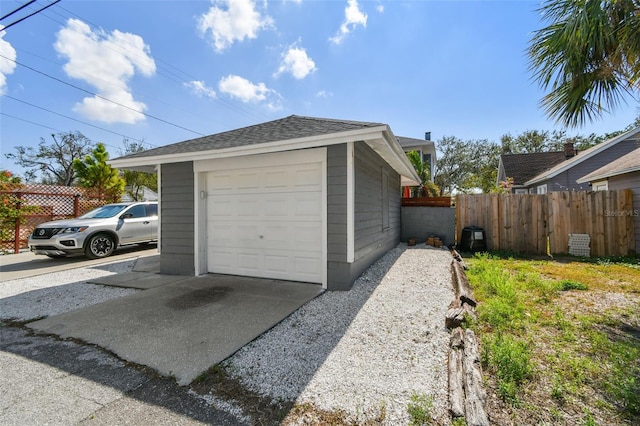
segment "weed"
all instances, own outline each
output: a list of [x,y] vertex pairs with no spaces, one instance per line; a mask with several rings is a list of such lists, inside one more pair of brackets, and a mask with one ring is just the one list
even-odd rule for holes
[[466,419],[462,417],[457,417],[459,418],[454,418],[451,423],[452,426],[467,426]]
[[588,286],[579,282],[571,280],[563,279],[565,280],[561,280],[558,284],[558,287],[559,291],[580,290],[588,290]]
[[409,414],[411,418],[411,425],[414,426],[428,425],[432,423],[433,398],[425,394],[412,394],[410,397],[410,401],[407,408]]

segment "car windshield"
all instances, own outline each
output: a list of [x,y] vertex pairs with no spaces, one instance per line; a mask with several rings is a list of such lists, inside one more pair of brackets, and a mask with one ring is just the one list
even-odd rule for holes
[[116,216],[129,206],[126,205],[107,205],[100,207],[89,212],[79,217],[81,219],[104,218],[108,218]]

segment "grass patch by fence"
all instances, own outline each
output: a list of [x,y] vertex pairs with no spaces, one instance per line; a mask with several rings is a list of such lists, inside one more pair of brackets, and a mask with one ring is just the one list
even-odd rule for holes
[[494,398],[490,398],[489,413],[495,423],[538,424],[585,424],[592,421],[598,424],[629,424],[640,417],[640,270],[635,259],[607,259],[584,262],[571,258],[556,260],[532,260],[483,254],[468,260],[469,268],[467,273],[479,303],[477,319],[470,325],[481,338],[481,357],[487,382]]

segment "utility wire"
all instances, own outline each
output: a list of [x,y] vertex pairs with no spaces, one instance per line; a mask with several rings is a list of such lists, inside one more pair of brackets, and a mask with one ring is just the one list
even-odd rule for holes
[[[4,116],[21,121],[37,126],[41,127],[58,132],[59,133],[65,133],[62,130],[55,128],[39,123],[28,120],[18,117],[2,112],[0,112],[0,115]],[[121,149],[121,147],[110,144],[104,142],[100,142],[102,143],[106,146],[108,146],[117,149]]]
[[16,9],[9,13],[4,15],[5,16],[0,17],[0,21],[5,19],[9,17],[26,7],[35,2],[37,0],[30,0],[30,1],[22,5]]
[[62,0],[55,0],[55,1],[40,9],[30,14],[11,23],[7,25],[2,28],[3,31],[27,19],[30,17],[35,15],[56,4],[60,2]]
[[175,127],[201,136],[205,136],[205,134],[196,131],[179,125],[128,106],[105,97],[60,79],[15,60],[0,54],[0,56],[34,72],[40,74],[60,83],[74,88],[78,90],[104,100],[137,113]]
[[113,134],[129,139],[137,141],[142,143],[146,143],[153,147],[157,147],[157,146],[139,139],[135,138],[116,132],[107,129],[99,126],[94,125],[90,123],[80,120],[74,118],[48,109],[31,103],[11,96],[4,94],[2,96],[13,100],[30,106],[59,116],[94,128]]
[[[153,55],[148,54],[155,61],[165,65],[164,66],[158,65],[158,74],[169,80],[182,85],[189,82],[188,79],[193,81],[198,79],[187,72],[164,60]],[[260,120],[270,117],[268,115],[254,108],[248,109],[227,100],[219,98],[214,98],[213,100],[224,107],[242,114],[253,119]],[[108,40],[104,34],[96,34],[103,40],[107,41],[111,44],[139,57],[140,56],[125,45],[117,43],[112,40]],[[101,26],[61,6],[57,8],[97,28]],[[66,24],[46,14],[43,15],[65,27]],[[69,18],[63,15],[57,11],[51,11],[65,20]],[[110,48],[115,51],[119,51],[113,48]],[[183,76],[178,75],[179,72]]]

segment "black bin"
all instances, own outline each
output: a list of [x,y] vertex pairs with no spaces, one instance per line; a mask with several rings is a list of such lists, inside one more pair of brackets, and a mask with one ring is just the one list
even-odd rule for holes
[[463,228],[461,235],[461,239],[459,243],[459,247],[460,251],[473,253],[478,252],[487,251],[486,238],[486,234],[483,228],[475,226],[471,226]]

